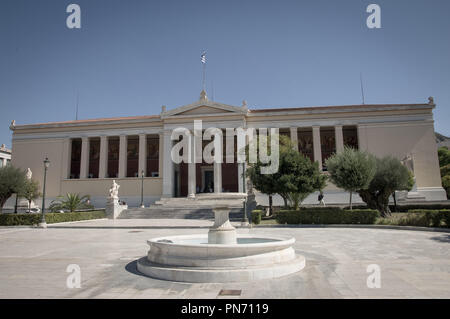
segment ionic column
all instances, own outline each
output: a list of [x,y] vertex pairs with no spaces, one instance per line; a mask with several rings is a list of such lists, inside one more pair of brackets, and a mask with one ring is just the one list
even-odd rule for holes
[[107,170],[108,150],[108,137],[106,136],[101,136],[100,139],[100,148],[99,167],[99,178],[105,178],[106,176]]
[[337,153],[341,152],[344,148],[343,133],[343,129],[342,125],[338,125],[336,126],[335,127],[335,137],[336,149],[336,153]]
[[145,177],[147,172],[146,167],[147,147],[146,143],[147,144],[146,134],[139,134],[139,157],[138,172],[138,176],[141,176],[141,172],[144,171],[144,175]]
[[244,192],[243,177],[243,164],[241,163],[237,163],[238,173],[238,191],[239,193],[243,193]]
[[63,155],[62,153],[63,158],[61,170],[61,175],[62,175],[64,179],[66,179],[70,177],[70,169],[71,157],[71,153],[72,139],[68,138],[64,140],[63,149]]
[[171,137],[171,130],[166,130],[163,134],[163,162],[165,162],[163,166],[163,197],[173,197],[174,185],[173,180],[173,176],[174,164],[171,157],[172,142]]
[[222,163],[218,163],[214,162],[214,193],[221,193],[222,191]]
[[317,161],[319,165],[319,169],[322,170],[322,158],[321,147],[320,130],[320,126],[313,126],[313,141],[314,157],[314,161]]
[[89,138],[87,137],[82,137],[81,157],[80,170],[80,179],[87,178],[88,173],[89,159]]
[[188,196],[189,198],[193,198],[195,197],[196,189],[196,173],[195,152],[195,140],[193,132],[190,136],[189,140],[190,148],[190,156],[188,166]]
[[126,177],[127,161],[127,137],[126,135],[122,135],[120,136],[119,153],[119,163],[118,178],[122,178]]
[[163,168],[164,164],[163,165],[164,160],[164,156],[163,158],[164,152],[164,135],[165,134],[161,133],[159,135],[159,151],[158,170],[158,177],[161,177],[163,172]]
[[290,137],[293,144],[293,148],[298,151],[298,136],[297,127],[291,127],[290,130]]
[[358,148],[361,150],[367,150],[367,140],[366,131],[366,127],[361,125],[359,125],[357,126]]

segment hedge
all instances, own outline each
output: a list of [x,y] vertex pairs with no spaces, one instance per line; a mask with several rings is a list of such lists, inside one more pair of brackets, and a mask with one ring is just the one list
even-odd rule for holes
[[0,214],[0,226],[9,226],[28,225],[32,225],[39,224],[41,219],[41,214],[15,214],[11,213],[13,214]]
[[262,210],[253,210],[251,214],[251,222],[256,225],[260,224],[262,215]]
[[435,227],[441,227],[444,221],[446,227],[450,227],[450,210],[448,209],[437,210],[425,209],[416,209],[414,210],[409,210],[408,215],[404,218],[405,220],[400,219],[400,222],[414,222],[416,219],[421,225],[416,226]]
[[[449,210],[450,208],[450,204],[432,204],[430,205],[426,204],[422,205],[418,204],[411,204],[407,205],[397,205],[397,209],[395,211],[398,212],[408,212],[412,210],[428,210],[426,211],[433,210]],[[390,208],[393,213],[395,208],[394,205],[389,205],[389,209]]]
[[[47,224],[66,222],[85,220],[105,218],[106,215],[104,210],[98,210],[96,211],[79,212],[57,213],[46,213],[45,217]],[[40,223],[42,216],[41,214],[0,214],[0,226],[7,226],[30,225],[36,225]]]
[[364,209],[344,210],[338,207],[330,207],[328,208],[304,208],[298,211],[284,210],[279,211],[276,217],[277,222],[281,224],[356,224],[374,224],[380,214],[377,210]]

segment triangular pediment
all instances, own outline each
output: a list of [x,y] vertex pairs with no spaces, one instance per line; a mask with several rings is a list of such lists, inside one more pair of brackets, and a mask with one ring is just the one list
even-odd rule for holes
[[179,115],[189,115],[193,114],[197,115],[206,114],[211,114],[224,113],[224,112],[228,113],[232,113],[232,111],[231,110],[227,110],[220,108],[211,107],[211,106],[202,105],[180,113],[176,113]]
[[209,100],[205,97],[194,103],[186,105],[161,113],[161,118],[176,118],[180,117],[201,116],[229,115],[236,114],[241,115],[247,113],[248,110],[246,105],[239,107],[215,102]]

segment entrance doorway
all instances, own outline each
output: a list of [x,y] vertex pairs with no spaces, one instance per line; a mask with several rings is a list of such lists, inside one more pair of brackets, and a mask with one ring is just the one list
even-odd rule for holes
[[202,186],[201,191],[205,193],[209,193],[214,192],[214,174],[213,170],[207,169],[209,170],[203,170],[202,179]]

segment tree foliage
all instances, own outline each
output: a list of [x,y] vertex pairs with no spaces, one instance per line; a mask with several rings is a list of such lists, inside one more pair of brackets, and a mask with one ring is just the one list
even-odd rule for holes
[[74,212],[75,210],[88,209],[92,209],[94,206],[89,203],[90,197],[87,195],[81,196],[78,194],[69,193],[64,197],[60,197],[56,200],[52,201],[49,207],[50,210],[53,211],[65,210],[70,212]]
[[[285,136],[279,136],[279,164],[278,171],[273,174],[261,174],[261,167],[268,164],[264,164],[258,159],[257,163],[250,164],[247,173],[255,188],[259,191],[270,196],[278,194],[284,199],[285,203],[289,202],[296,209],[309,194],[324,187],[326,183],[326,176],[320,173],[317,163],[313,163],[307,158],[294,149],[289,137]],[[269,140],[266,144],[270,145]]]
[[447,147],[443,146],[438,149],[439,166],[442,167],[450,164],[450,151]]
[[440,168],[442,185],[444,189],[445,189],[447,194],[447,198],[450,198],[450,150],[446,147],[440,147],[438,150],[438,155]]
[[331,181],[338,187],[350,192],[350,209],[352,209],[352,193],[353,193],[359,190],[367,189],[375,173],[375,158],[371,155],[369,153],[348,147],[344,147],[343,151],[334,155],[327,159],[325,164],[330,174]]
[[376,158],[376,172],[367,189],[360,189],[358,192],[362,199],[367,204],[369,208],[376,209],[380,211],[382,217],[386,217],[390,215],[389,202],[389,197],[397,190],[411,190],[414,182],[412,174],[399,160],[391,156],[387,156],[382,158]]
[[28,203],[28,210],[29,208],[30,210],[32,201],[40,197],[41,196],[39,182],[36,181],[32,179],[29,180],[27,179],[23,187],[20,191],[18,195],[20,197],[27,199]]
[[23,188],[27,180],[26,177],[26,172],[22,170],[11,165],[7,165],[0,168],[0,213],[2,212],[2,208],[6,202],[11,196],[12,194],[20,192]]

